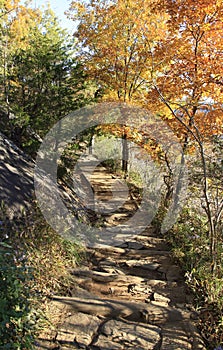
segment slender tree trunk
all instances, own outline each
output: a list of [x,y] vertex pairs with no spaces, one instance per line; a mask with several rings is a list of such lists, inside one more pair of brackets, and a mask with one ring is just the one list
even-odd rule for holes
[[89,154],[92,155],[93,154],[94,142],[94,136],[93,132],[90,136],[89,147]]
[[200,149],[200,152],[202,164],[204,180],[203,190],[205,202],[205,209],[208,220],[209,225],[209,229],[210,249],[210,253],[212,260],[212,272],[214,273],[216,269],[217,263],[216,241],[216,228],[214,224],[214,216],[212,212],[211,205],[209,197],[209,189],[207,172],[207,168],[204,149],[202,142],[201,141],[199,145]]
[[128,163],[129,155],[128,148],[127,135],[125,131],[123,131],[122,138],[122,170],[124,173],[124,178],[126,178],[128,170]]
[[9,119],[9,89],[8,72],[8,42],[7,38],[6,38],[4,51],[3,52],[3,58],[4,62],[3,71],[4,96],[4,101],[6,105],[8,116]]

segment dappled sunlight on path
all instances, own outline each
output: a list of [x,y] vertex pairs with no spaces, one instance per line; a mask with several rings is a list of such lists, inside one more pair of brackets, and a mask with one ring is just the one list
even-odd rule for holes
[[[36,349],[105,349],[109,350],[114,349],[146,349],[163,350],[206,349],[196,327],[195,321],[196,315],[191,304],[192,298],[187,289],[181,269],[171,259],[170,249],[162,237],[151,225],[147,228],[137,235],[125,236],[121,230],[115,232],[115,243],[111,245],[99,241],[87,248],[87,259],[83,261],[81,266],[72,271],[73,279],[69,296],[54,296],[49,304],[52,310],[58,314],[58,322],[52,322],[53,330],[44,330],[37,342]],[[101,166],[97,166],[92,174],[86,177],[91,184],[96,202],[88,203],[88,205],[104,205],[104,209],[101,214],[100,224],[105,227],[124,227],[125,223],[137,210],[140,203],[140,197],[128,193],[120,180]],[[118,191],[123,187],[123,193]]]

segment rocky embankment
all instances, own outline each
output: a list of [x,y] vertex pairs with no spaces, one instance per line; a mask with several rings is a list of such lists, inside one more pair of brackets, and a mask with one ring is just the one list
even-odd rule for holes
[[34,163],[31,159],[12,142],[1,133],[0,134],[0,201],[6,213],[9,218],[17,217],[21,215],[25,211],[30,208],[34,195],[33,175]]

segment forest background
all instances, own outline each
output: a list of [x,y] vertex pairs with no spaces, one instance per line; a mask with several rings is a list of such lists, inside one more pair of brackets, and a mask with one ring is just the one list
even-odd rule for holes
[[[208,0],[159,0],[75,1],[71,2],[66,14],[75,24],[75,31],[71,35],[61,27],[49,5],[41,9],[28,2],[24,4],[18,0],[5,1],[0,0],[0,101],[1,109],[0,130],[34,159],[43,138],[56,122],[71,112],[84,106],[104,102],[117,102],[146,109],[156,118],[161,118],[172,130],[177,137],[183,149],[182,162],[186,162],[189,170],[188,198],[177,223],[166,233],[166,237],[172,245],[173,257],[182,264],[188,283],[196,294],[196,308],[201,313],[203,337],[213,346],[220,346],[223,341],[223,260],[222,235],[223,189],[222,179],[223,165],[222,153],[223,117],[223,77],[223,1]],[[24,300],[18,295],[21,285],[14,286],[19,264],[12,260],[6,270],[1,267],[1,273],[8,282],[8,286],[1,286],[2,306],[1,312],[3,341],[17,347],[22,338],[31,343],[30,328],[25,338],[24,330],[29,312],[24,306]],[[113,135],[134,141],[151,155],[166,172],[164,183],[162,200],[154,225],[160,226],[173,196],[174,178],[168,153],[150,136],[124,125],[109,125],[93,132]],[[36,239],[36,250],[41,251],[39,227],[29,228]],[[12,228],[8,249],[2,237],[2,261],[10,246],[14,246]],[[19,313],[9,314],[7,302],[12,305],[15,300],[20,306]],[[63,242],[57,240],[55,251],[66,249]],[[121,171],[127,174],[128,168],[124,161]],[[36,268],[37,263],[31,254],[32,265]],[[15,337],[11,337],[11,330],[17,329]],[[84,137],[93,134],[91,129]],[[8,298],[9,286],[12,295]]]

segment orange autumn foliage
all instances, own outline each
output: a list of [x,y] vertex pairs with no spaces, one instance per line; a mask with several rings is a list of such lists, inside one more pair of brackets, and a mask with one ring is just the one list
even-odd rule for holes
[[154,104],[155,100],[159,109],[161,105],[159,101],[164,102],[165,106],[163,113],[164,117],[168,119],[168,123],[175,129],[179,136],[187,134],[187,129],[180,123],[179,119],[194,132],[198,131],[202,140],[204,140],[212,135],[222,133],[223,131],[223,58],[223,6],[222,1],[187,0],[160,0],[160,6],[169,14],[168,27],[168,37],[159,42],[159,47],[156,51],[155,55],[157,63],[162,58],[163,64],[159,76],[155,79],[152,94],[148,93],[148,105]]
[[96,1],[92,0],[87,3],[84,1],[72,1],[70,9],[70,16],[80,21],[75,35],[80,45],[80,56],[86,67],[87,72],[92,79],[96,80],[99,86],[106,90],[106,100],[134,101],[141,103],[141,99],[150,79],[150,67],[152,67],[153,55],[154,48],[159,40],[164,37],[167,29],[165,19],[168,16],[163,12],[159,13],[153,10],[153,0],[147,0],[132,1],[128,0],[108,1]]
[[188,136],[188,127],[193,132],[199,131],[200,138],[204,140],[215,134],[223,133],[222,129],[223,123],[223,99],[222,95],[223,85],[223,5],[221,0],[144,0],[136,1],[126,0],[108,1],[104,0],[96,1],[92,0],[88,2],[82,1],[72,1],[70,9],[70,16],[80,21],[75,35],[79,42],[80,55],[90,79],[94,80],[104,92],[103,100],[118,100],[141,106],[148,109],[165,120],[183,142]]

